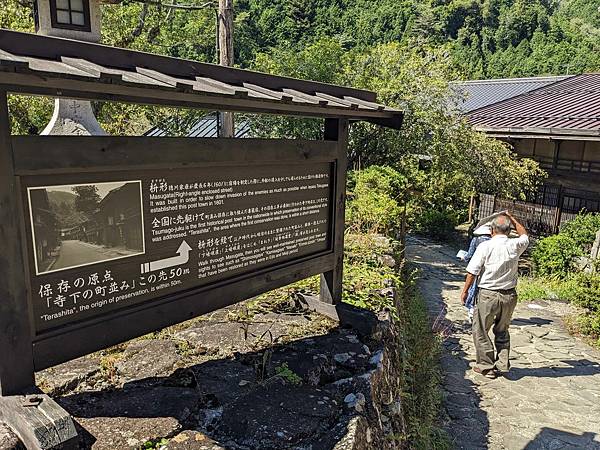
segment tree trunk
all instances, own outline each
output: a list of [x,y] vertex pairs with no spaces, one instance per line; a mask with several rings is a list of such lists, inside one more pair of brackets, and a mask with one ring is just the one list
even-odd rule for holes
[[[219,52],[219,65],[231,67],[234,63],[233,42],[233,0],[219,0],[219,25],[218,30]],[[222,137],[234,137],[234,126],[233,113],[229,112],[220,112],[220,131],[219,135]]]

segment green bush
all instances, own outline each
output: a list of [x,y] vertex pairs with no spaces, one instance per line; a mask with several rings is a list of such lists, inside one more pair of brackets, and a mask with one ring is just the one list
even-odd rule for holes
[[429,209],[431,210],[425,210],[420,216],[416,217],[412,227],[415,231],[437,238],[443,238],[449,236],[454,230],[458,223],[457,215],[449,212]]
[[553,276],[561,278],[566,278],[573,268],[575,258],[582,255],[582,252],[574,239],[563,234],[559,234],[539,240],[531,253],[536,273],[543,276]]
[[517,285],[518,299],[521,301],[544,300],[544,299],[557,298],[553,288],[556,280],[553,280],[541,277],[520,277]]
[[373,232],[387,234],[400,226],[402,209],[398,200],[404,191],[405,178],[398,172],[390,167],[372,166],[366,169],[350,172],[348,185],[349,191],[346,212],[346,224],[356,231]]
[[600,274],[591,274],[581,273],[571,277],[570,281],[573,287],[571,302],[585,309],[587,311],[578,317],[577,322],[579,332],[593,337],[597,340],[597,344],[600,345]]
[[571,302],[590,311],[600,316],[600,274],[578,273],[580,274],[575,275],[569,280],[569,284],[572,285],[572,297],[570,298]]
[[590,313],[579,316],[577,319],[577,331],[583,334],[594,337],[596,340],[596,345],[600,347],[600,314],[593,314]]
[[600,213],[580,213],[572,220],[564,224],[561,229],[560,234],[571,238],[580,249],[585,252],[589,251],[595,239],[597,233],[600,228]]

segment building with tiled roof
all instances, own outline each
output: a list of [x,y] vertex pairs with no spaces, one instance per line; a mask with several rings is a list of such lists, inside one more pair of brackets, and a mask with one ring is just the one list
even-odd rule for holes
[[457,94],[457,105],[460,111],[464,113],[469,113],[475,110],[543,87],[571,77],[568,75],[564,76],[556,76],[498,79],[474,80],[451,83],[451,87]]
[[511,144],[519,155],[536,160],[549,174],[548,179],[535,200],[545,205],[558,206],[561,211],[557,218],[557,225],[581,210],[600,211],[600,74],[584,74],[575,76],[557,77],[525,78],[522,85],[523,89],[536,87],[493,102],[509,93],[509,87],[519,85],[518,79],[505,80],[504,84],[497,80],[469,82],[467,86],[477,86],[475,97],[466,103],[463,109],[470,123],[478,130]]

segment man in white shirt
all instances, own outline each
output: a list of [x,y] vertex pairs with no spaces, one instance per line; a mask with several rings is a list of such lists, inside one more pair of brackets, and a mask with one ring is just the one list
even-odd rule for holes
[[[472,370],[489,378],[496,378],[496,372],[507,372],[509,368],[510,335],[508,330],[517,300],[516,286],[517,282],[519,258],[530,243],[526,229],[510,213],[495,218],[492,222],[492,239],[480,244],[467,267],[467,275],[461,298],[464,305],[470,287],[478,277],[479,291],[475,308],[472,328],[476,354],[476,364]],[[519,238],[508,238],[513,225]],[[495,341],[493,345],[488,333],[493,326]]]

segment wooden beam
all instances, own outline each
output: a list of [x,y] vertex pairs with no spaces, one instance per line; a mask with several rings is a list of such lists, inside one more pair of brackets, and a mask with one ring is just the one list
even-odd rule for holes
[[35,385],[33,368],[32,335],[30,320],[30,310],[27,298],[22,242],[20,217],[22,216],[15,173],[9,125],[9,117],[6,91],[0,91],[0,396],[6,396],[22,393]]
[[157,86],[139,87],[133,85],[111,84],[74,77],[69,79],[48,76],[42,78],[35,74],[8,72],[0,72],[0,89],[8,92],[88,100],[100,100],[153,105],[234,111],[268,114],[329,118],[344,118],[370,121],[377,124],[398,129],[402,122],[402,113],[398,111],[380,111],[364,109],[352,109],[331,105],[326,107],[307,103],[284,102],[266,98],[242,98],[229,95],[219,95],[215,93],[178,91],[174,89]]
[[243,165],[261,165],[271,162],[296,164],[308,162],[333,162],[337,157],[337,146],[335,142],[322,141],[267,139],[243,139],[195,138],[88,136],[13,136],[12,143],[14,158],[15,173],[19,176],[52,173],[78,173],[94,171],[169,168],[203,166],[230,166],[236,163]]
[[29,395],[5,397],[0,397],[0,419],[9,425],[27,449],[35,450],[66,449],[79,449],[77,433],[72,419],[69,414],[47,395],[37,393]]
[[558,140],[557,139],[554,143],[553,159],[552,166],[553,169],[556,169],[557,167],[558,160],[560,159],[560,149],[562,141]]
[[334,266],[332,270],[322,273],[320,281],[320,297],[323,302],[334,304],[340,303],[342,299],[343,265],[344,249],[345,208],[347,165],[347,153],[349,125],[347,120],[326,119],[325,124],[325,129],[324,136],[326,140],[337,142],[337,150],[338,158],[336,164],[334,199],[333,203],[335,206],[332,231],[334,256]]

